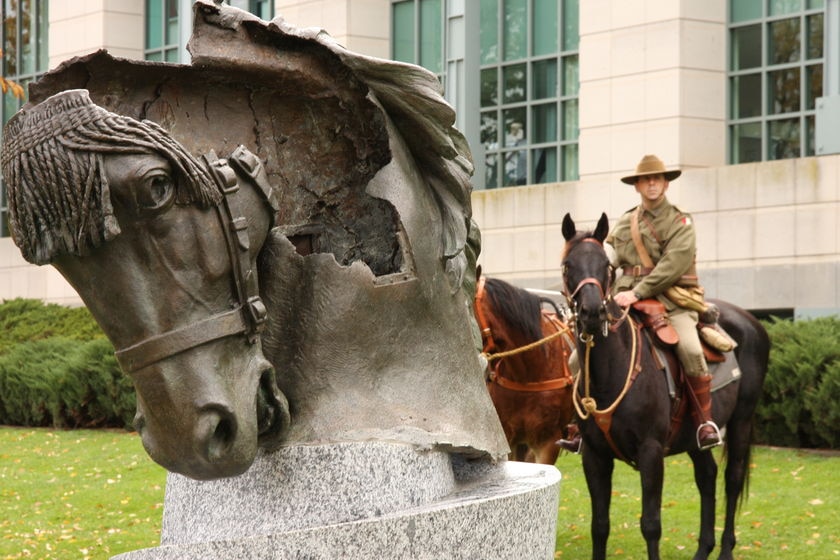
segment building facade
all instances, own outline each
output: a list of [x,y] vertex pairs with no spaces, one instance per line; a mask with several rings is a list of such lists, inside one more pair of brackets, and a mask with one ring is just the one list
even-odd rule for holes
[[[266,19],[275,14],[300,27],[322,26],[347,48],[373,56],[419,63],[438,75],[473,151],[475,164],[473,209],[484,236],[480,261],[486,273],[528,288],[560,289],[561,220],[568,211],[582,227],[593,225],[603,211],[613,220],[638,202],[634,189],[619,182],[646,153],[654,153],[684,174],[670,186],[669,199],[694,216],[698,234],[698,269],[708,293],[758,312],[808,316],[840,313],[840,127],[840,0],[231,0]],[[189,0],[4,0],[4,76],[26,83],[67,58],[105,48],[117,56],[173,61],[186,60],[184,46],[189,35]],[[54,269],[25,264],[9,238],[0,236],[0,298],[31,297],[72,304],[80,301]],[[4,121],[16,110],[18,101],[5,95],[3,109]],[[0,233],[7,235],[5,196],[0,201]]]

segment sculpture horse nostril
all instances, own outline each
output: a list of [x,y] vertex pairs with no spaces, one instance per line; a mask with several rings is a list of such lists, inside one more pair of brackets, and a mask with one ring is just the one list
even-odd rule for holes
[[208,410],[203,411],[197,425],[196,440],[199,444],[207,461],[212,463],[225,460],[237,436],[237,422],[233,414],[225,410],[214,407]]

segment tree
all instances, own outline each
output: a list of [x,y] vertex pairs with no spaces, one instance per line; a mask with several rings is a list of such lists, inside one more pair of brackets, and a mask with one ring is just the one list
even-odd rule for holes
[[[0,88],[3,94],[10,92],[17,98],[22,100],[25,94],[24,89],[17,83],[2,76],[0,76]],[[0,49],[0,55],[2,55],[2,49]]]

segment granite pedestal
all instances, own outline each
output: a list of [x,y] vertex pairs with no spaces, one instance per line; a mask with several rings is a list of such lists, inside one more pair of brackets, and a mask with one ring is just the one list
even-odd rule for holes
[[419,451],[409,445],[373,442],[291,447],[260,455],[251,469],[240,477],[202,482],[172,474],[168,477],[160,546],[117,555],[112,560],[313,559],[551,559],[554,553],[560,474],[554,467],[513,462],[492,463],[437,451]]

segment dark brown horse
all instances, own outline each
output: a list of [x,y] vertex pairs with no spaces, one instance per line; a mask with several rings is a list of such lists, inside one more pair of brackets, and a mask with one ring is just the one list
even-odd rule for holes
[[[641,531],[646,541],[649,560],[659,559],[660,517],[665,455],[687,452],[694,464],[695,481],[701,496],[701,524],[695,560],[706,560],[714,547],[715,501],[717,465],[711,452],[698,449],[691,420],[683,422],[679,433],[670,438],[672,404],[665,376],[653,357],[647,337],[641,336],[634,320],[608,297],[613,272],[602,243],[608,232],[607,215],[602,215],[594,232],[578,233],[568,213],[563,220],[562,230],[566,243],[563,265],[564,280],[574,312],[583,382],[589,398],[581,426],[583,441],[583,466],[590,494],[592,511],[591,534],[593,544],[592,559],[604,560],[610,528],[609,513],[612,474],[615,458],[622,458],[639,470],[642,489]],[[766,331],[749,313],[731,304],[717,301],[721,313],[719,323],[738,344],[735,353],[740,366],[741,378],[713,393],[713,417],[717,424],[726,429],[725,454],[726,519],[721,541],[720,559],[731,560],[735,541],[734,518],[739,501],[748,482],[753,415],[761,393],[768,362],[769,340]]]
[[[479,276],[475,304],[476,319],[482,332],[483,351],[489,362],[488,389],[500,419],[511,450],[511,458],[518,461],[531,461],[544,464],[555,464],[559,451],[556,442],[564,437],[566,428],[573,416],[572,393],[572,378],[567,365],[572,346],[569,331],[560,319],[556,306],[551,300],[538,296],[499,279]],[[554,310],[543,309],[544,302],[555,306]]]

